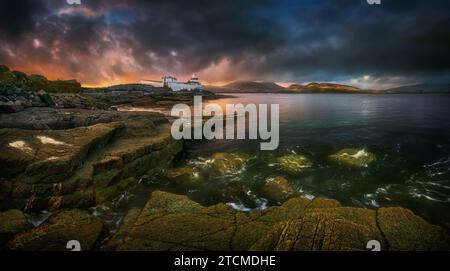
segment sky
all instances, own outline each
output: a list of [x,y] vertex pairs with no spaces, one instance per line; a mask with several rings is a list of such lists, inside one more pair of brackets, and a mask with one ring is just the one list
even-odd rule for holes
[[235,80],[272,81],[285,85],[292,83],[325,82],[345,83],[363,88],[380,89],[408,84],[450,82],[450,0],[381,0],[381,5],[369,5],[366,0],[231,0],[223,1],[201,0],[194,1],[142,0],[81,0],[81,5],[69,5],[66,0],[21,0],[17,1],[0,1],[0,63],[24,72],[42,74],[51,79],[76,79],[86,86],[102,86],[123,83],[138,82],[145,79],[158,79],[164,75],[170,74],[186,81],[192,73],[197,73],[204,84],[222,85]]

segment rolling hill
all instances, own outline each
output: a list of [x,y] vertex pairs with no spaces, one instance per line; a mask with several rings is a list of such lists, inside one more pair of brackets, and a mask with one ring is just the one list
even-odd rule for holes
[[311,84],[304,85],[298,84],[293,84],[286,88],[292,92],[301,93],[360,93],[361,89],[354,87],[346,85],[337,84],[329,83],[309,83]]
[[404,86],[393,88],[387,89],[383,92],[388,93],[393,93],[391,94],[400,93],[450,93],[450,84],[417,84],[415,85]]
[[220,87],[214,86],[208,86],[205,88],[213,92],[230,93],[279,93],[288,92],[287,89],[273,82],[265,82],[243,81],[237,81]]

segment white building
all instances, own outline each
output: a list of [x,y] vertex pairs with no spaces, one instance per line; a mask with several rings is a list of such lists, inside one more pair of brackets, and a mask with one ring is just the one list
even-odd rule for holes
[[188,82],[182,83],[184,82],[178,82],[176,77],[172,76],[166,76],[162,77],[162,81],[157,81],[147,80],[141,81],[141,83],[148,84],[152,85],[156,87],[165,87],[169,88],[173,91],[177,91],[186,90],[190,91],[193,90],[203,90],[204,88],[199,81],[199,80],[196,74],[193,74],[191,78]]

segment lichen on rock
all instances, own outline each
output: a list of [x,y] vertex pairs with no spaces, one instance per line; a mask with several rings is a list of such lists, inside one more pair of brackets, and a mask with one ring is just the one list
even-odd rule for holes
[[297,173],[302,171],[307,168],[311,167],[313,163],[310,159],[303,155],[293,154],[289,155],[285,155],[277,158],[277,161],[279,165],[280,169],[281,169],[287,172],[293,173]]
[[215,153],[212,157],[211,168],[217,172],[221,174],[232,173],[236,173],[240,171],[246,164],[250,159],[250,155],[242,153],[230,153],[221,152]]
[[242,212],[235,210],[224,204],[218,204],[207,207],[199,205],[186,197],[165,192],[156,191],[151,194],[149,201],[141,211],[134,209],[129,213],[116,234],[104,245],[104,249],[123,250],[318,250],[366,250],[367,241],[379,240],[383,250],[411,250],[415,249],[436,250],[448,248],[447,236],[444,230],[426,222],[406,209],[400,208],[373,210],[361,208],[343,207],[335,200],[316,198],[312,200],[301,197],[291,198],[280,206],[275,206],[268,209],[250,212]]
[[104,230],[104,225],[102,221],[85,211],[74,209],[72,210],[64,210],[52,216],[45,222],[39,226],[28,231],[16,235],[13,239],[9,241],[7,245],[9,250],[43,251],[63,251],[67,250],[66,245],[69,240],[76,240],[80,242],[82,250],[88,250],[92,249]]
[[334,154],[330,155],[329,158],[331,160],[338,163],[353,167],[367,167],[368,165],[376,160],[376,155],[370,152],[369,152],[365,149],[356,149],[346,148],[348,149],[343,149]]
[[273,178],[269,178],[265,181],[260,190],[260,195],[266,198],[276,201],[280,202],[284,200],[295,192],[294,188],[292,186],[286,178],[279,176]]

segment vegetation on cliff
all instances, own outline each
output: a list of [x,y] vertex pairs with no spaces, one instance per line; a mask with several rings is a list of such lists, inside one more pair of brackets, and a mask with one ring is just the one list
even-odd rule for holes
[[74,80],[49,80],[45,77],[41,75],[28,75],[22,72],[18,71],[11,71],[8,67],[4,65],[0,65],[0,87],[9,86],[18,87],[28,91],[34,91],[43,90],[50,93],[77,93],[81,91],[81,85],[78,81]]

